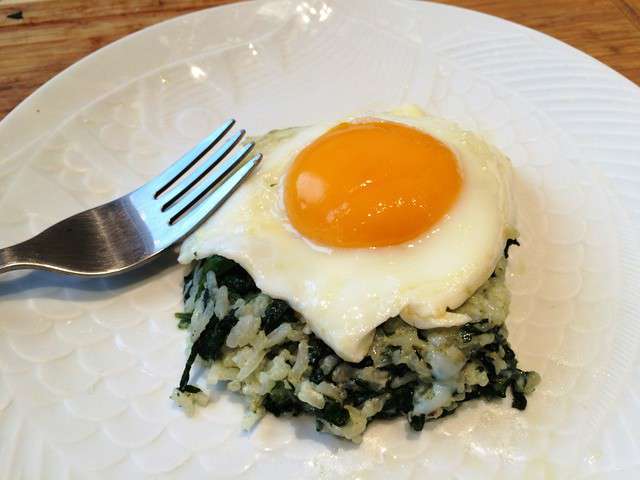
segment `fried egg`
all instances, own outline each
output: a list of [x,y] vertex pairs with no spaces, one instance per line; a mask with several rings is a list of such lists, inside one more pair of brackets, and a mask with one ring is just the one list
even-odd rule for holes
[[305,318],[312,331],[345,360],[359,362],[370,349],[376,327],[395,315],[419,329],[461,325],[469,320],[465,315],[449,312],[463,303],[492,274],[507,239],[513,232],[513,212],[510,188],[511,165],[505,156],[478,136],[445,119],[425,115],[378,114],[328,124],[274,131],[257,140],[257,148],[264,156],[260,167],[205,224],[183,243],[178,261],[185,263],[217,254],[234,260],[247,270],[264,293],[285,300]]

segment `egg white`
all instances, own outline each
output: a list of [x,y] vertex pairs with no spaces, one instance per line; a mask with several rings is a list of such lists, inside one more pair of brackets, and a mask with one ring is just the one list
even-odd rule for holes
[[475,134],[463,130],[454,123],[433,116],[404,116],[381,114],[376,118],[401,123],[422,130],[443,142],[456,154],[463,180],[463,185],[458,199],[447,215],[430,231],[411,241],[400,245],[378,248],[345,249],[320,247],[301,236],[288,221],[282,198],[282,185],[289,166],[300,150],[332,127],[335,123],[273,132],[260,140],[256,148],[265,155],[258,169],[212,217],[183,243],[178,260],[183,263],[217,254],[233,259],[247,270],[261,290],[273,297],[283,299],[304,316],[313,331],[345,360],[357,362],[365,356],[371,344],[376,327],[392,316],[399,315],[408,323],[420,328],[458,325],[468,321],[468,317],[448,312],[464,302],[492,273],[513,227],[513,212],[510,189],[510,163],[506,157]]

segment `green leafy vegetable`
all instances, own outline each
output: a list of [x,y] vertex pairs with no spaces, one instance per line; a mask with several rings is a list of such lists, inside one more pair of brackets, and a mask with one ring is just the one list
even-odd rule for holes
[[389,419],[408,414],[413,409],[413,396],[416,383],[408,384],[396,389],[387,390],[390,396],[384,405],[382,410],[375,416],[378,418],[385,418]]
[[191,321],[192,313],[178,312],[174,314],[177,319],[179,320],[178,324],[178,328],[181,329],[188,329],[190,325]]
[[420,414],[422,415],[410,416],[409,419],[409,423],[411,427],[414,431],[420,431],[423,429],[425,422],[426,418],[424,414]]
[[274,299],[268,306],[262,319],[262,329],[268,334],[283,323],[296,321],[293,311],[286,301],[278,299]]
[[191,385],[186,385],[182,391],[186,393],[190,393],[192,394],[199,393],[202,391],[199,387]]
[[209,323],[196,342],[198,345],[198,354],[205,360],[212,360],[216,359],[220,352],[221,347],[223,346],[229,333],[238,320],[233,311],[218,321],[212,319]]
[[210,320],[200,335],[193,344],[182,375],[179,388],[182,392],[187,387],[190,376],[190,370],[198,355],[205,360],[212,360],[216,358],[230,331],[238,320],[233,312],[231,312],[221,320],[217,321],[215,317]]
[[348,423],[350,416],[348,411],[338,403],[329,399],[322,410],[315,409],[316,417],[339,427],[343,427]]
[[279,380],[275,385],[271,391],[263,398],[263,407],[269,412],[278,417],[284,414],[290,414],[297,417],[304,409],[303,404],[295,395],[292,389],[286,387],[285,383]]
[[513,245],[520,246],[520,242],[516,239],[508,239],[504,248],[503,254],[505,258],[509,258],[509,248]]

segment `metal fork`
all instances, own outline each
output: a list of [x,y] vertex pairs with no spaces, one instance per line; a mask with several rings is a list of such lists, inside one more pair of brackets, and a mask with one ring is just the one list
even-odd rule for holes
[[[255,144],[249,143],[241,146],[234,154],[230,155],[245,134],[244,130],[235,133],[200,164],[195,166],[207,153],[227,135],[236,121],[228,120],[161,174],[129,194],[105,204],[70,217],[52,226],[27,241],[0,250],[0,273],[17,269],[42,269],[87,276],[104,276],[123,272],[146,262],[190,233],[224,202],[261,160],[261,153],[246,159]],[[192,167],[196,168],[185,176]]]

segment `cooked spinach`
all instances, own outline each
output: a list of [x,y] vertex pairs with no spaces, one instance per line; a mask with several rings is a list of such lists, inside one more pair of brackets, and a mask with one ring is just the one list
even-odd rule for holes
[[202,391],[199,387],[191,385],[186,385],[182,391],[186,393],[190,393],[193,394],[198,393]]
[[244,296],[252,293],[257,292],[257,288],[252,278],[243,268],[237,265],[235,267],[218,278],[218,284],[221,286],[227,286],[230,292],[234,293],[240,296]]
[[233,311],[218,321],[211,319],[193,346],[198,345],[197,354],[205,360],[215,360],[219,355],[221,347],[223,346],[229,333],[238,320]]
[[409,423],[411,427],[414,431],[421,431],[423,428],[425,423],[426,417],[423,413],[419,415],[409,417]]
[[314,409],[315,416],[320,419],[339,427],[345,426],[348,422],[350,417],[349,412],[336,401],[327,400],[323,409]]
[[527,405],[527,399],[523,393],[517,391],[513,385],[511,389],[513,398],[512,403],[512,407],[521,410],[525,410]]
[[293,309],[289,305],[287,302],[279,299],[274,299],[267,308],[264,315],[261,320],[261,326],[267,335],[268,334],[283,323],[291,322],[295,322],[296,320]]
[[398,388],[386,390],[390,395],[383,408],[376,416],[376,418],[384,418],[389,419],[408,414],[413,408],[413,396],[416,383],[414,382]]
[[372,398],[379,396],[380,392],[374,390],[365,382],[357,379],[347,381],[343,386],[347,392],[347,396],[345,400],[345,404],[352,405],[359,408],[364,402]]
[[303,404],[295,395],[292,388],[288,388],[283,381],[278,381],[270,392],[265,395],[262,405],[269,412],[278,417],[284,414],[288,414],[296,416],[303,412],[304,408]]
[[335,366],[325,372],[322,368],[322,362],[328,355],[334,355],[334,352],[323,342],[315,336],[311,336],[308,343],[308,348],[309,364],[311,368],[311,372],[309,376],[310,381],[317,384],[330,377],[331,374]]
[[218,356],[223,345],[230,331],[238,320],[233,312],[231,312],[220,320],[213,318],[209,321],[205,328],[193,344],[182,375],[179,388],[181,391],[185,391],[189,381],[191,368],[197,356],[199,356],[204,360],[214,360]]
[[192,313],[180,312],[178,312],[173,315],[178,319],[178,328],[183,330],[188,328],[191,322]]
[[503,254],[505,258],[509,258],[509,248],[513,245],[520,246],[519,240],[515,239],[507,239],[506,244],[504,248]]

